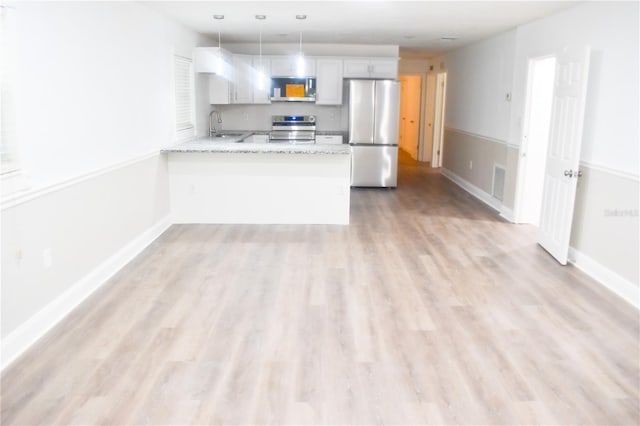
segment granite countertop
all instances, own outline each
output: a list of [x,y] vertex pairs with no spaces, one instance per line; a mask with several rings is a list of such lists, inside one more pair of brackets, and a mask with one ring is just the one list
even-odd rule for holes
[[213,137],[204,137],[167,147],[161,150],[162,153],[265,153],[288,154],[319,154],[342,155],[349,155],[351,151],[349,144],[333,145],[310,144],[274,143],[260,143],[244,142],[242,141],[253,134],[266,134],[262,132],[239,132],[226,132],[241,135],[224,139]]

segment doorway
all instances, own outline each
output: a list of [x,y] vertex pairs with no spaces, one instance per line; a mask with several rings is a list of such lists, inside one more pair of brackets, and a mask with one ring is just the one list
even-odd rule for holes
[[528,223],[539,227],[542,204],[544,186],[546,162],[549,140],[549,135],[553,101],[556,60],[555,56],[542,57],[530,59],[528,68],[527,99],[525,109],[522,145],[520,150],[519,179],[519,187],[517,192],[519,197],[518,208],[516,215],[518,223]]
[[423,145],[419,150],[419,161],[427,162],[431,163],[432,158],[434,129],[435,100],[436,78],[436,74],[430,72],[426,77],[426,96],[425,115],[426,127]]
[[418,75],[400,75],[399,78],[401,86],[400,107],[399,147],[411,155],[413,159],[418,160],[418,149],[420,141],[420,135],[422,92],[422,76]]
[[446,86],[447,76],[446,72],[437,73],[436,80],[434,114],[433,127],[433,141],[431,166],[435,168],[441,168],[442,164],[445,112],[446,102]]

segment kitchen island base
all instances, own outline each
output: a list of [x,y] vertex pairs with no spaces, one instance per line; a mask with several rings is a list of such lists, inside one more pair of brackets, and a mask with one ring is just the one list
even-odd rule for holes
[[169,152],[168,157],[169,185],[172,221],[179,224],[197,223],[260,224],[348,224],[350,201],[350,155],[266,153],[215,153]]

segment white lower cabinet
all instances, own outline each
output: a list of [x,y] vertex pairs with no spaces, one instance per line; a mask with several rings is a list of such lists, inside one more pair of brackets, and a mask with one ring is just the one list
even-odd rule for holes
[[248,143],[267,143],[269,139],[269,135],[265,134],[255,134],[246,138],[243,142]]
[[315,140],[316,144],[330,144],[335,145],[342,144],[343,142],[343,137],[340,135],[316,135],[316,136]]

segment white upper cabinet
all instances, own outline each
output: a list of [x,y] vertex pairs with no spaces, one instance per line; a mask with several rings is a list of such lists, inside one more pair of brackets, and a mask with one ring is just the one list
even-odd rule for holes
[[260,56],[253,56],[253,63],[254,76],[253,87],[253,104],[267,104],[271,103],[270,97],[271,71],[270,62],[269,58],[263,56],[261,61]]
[[299,71],[299,57],[296,55],[287,56],[271,57],[271,73],[272,77],[316,77],[316,62],[315,58],[303,56],[303,69]]
[[253,73],[253,57],[249,55],[233,55],[233,91],[231,102],[239,104],[249,104],[253,103]]
[[228,77],[232,67],[232,55],[226,50],[216,47],[198,47],[194,49],[194,64],[195,72],[202,73],[211,73]]
[[215,75],[211,75],[209,78],[209,104],[216,105],[231,104],[231,83],[225,78],[221,76]]
[[316,63],[317,72],[316,79],[316,104],[327,105],[338,105],[342,104],[343,74],[343,61],[340,59],[331,59],[317,58]]
[[397,79],[398,73],[398,62],[397,58],[353,58],[353,59],[344,59],[344,69],[343,73],[345,78],[365,78],[388,79]]

